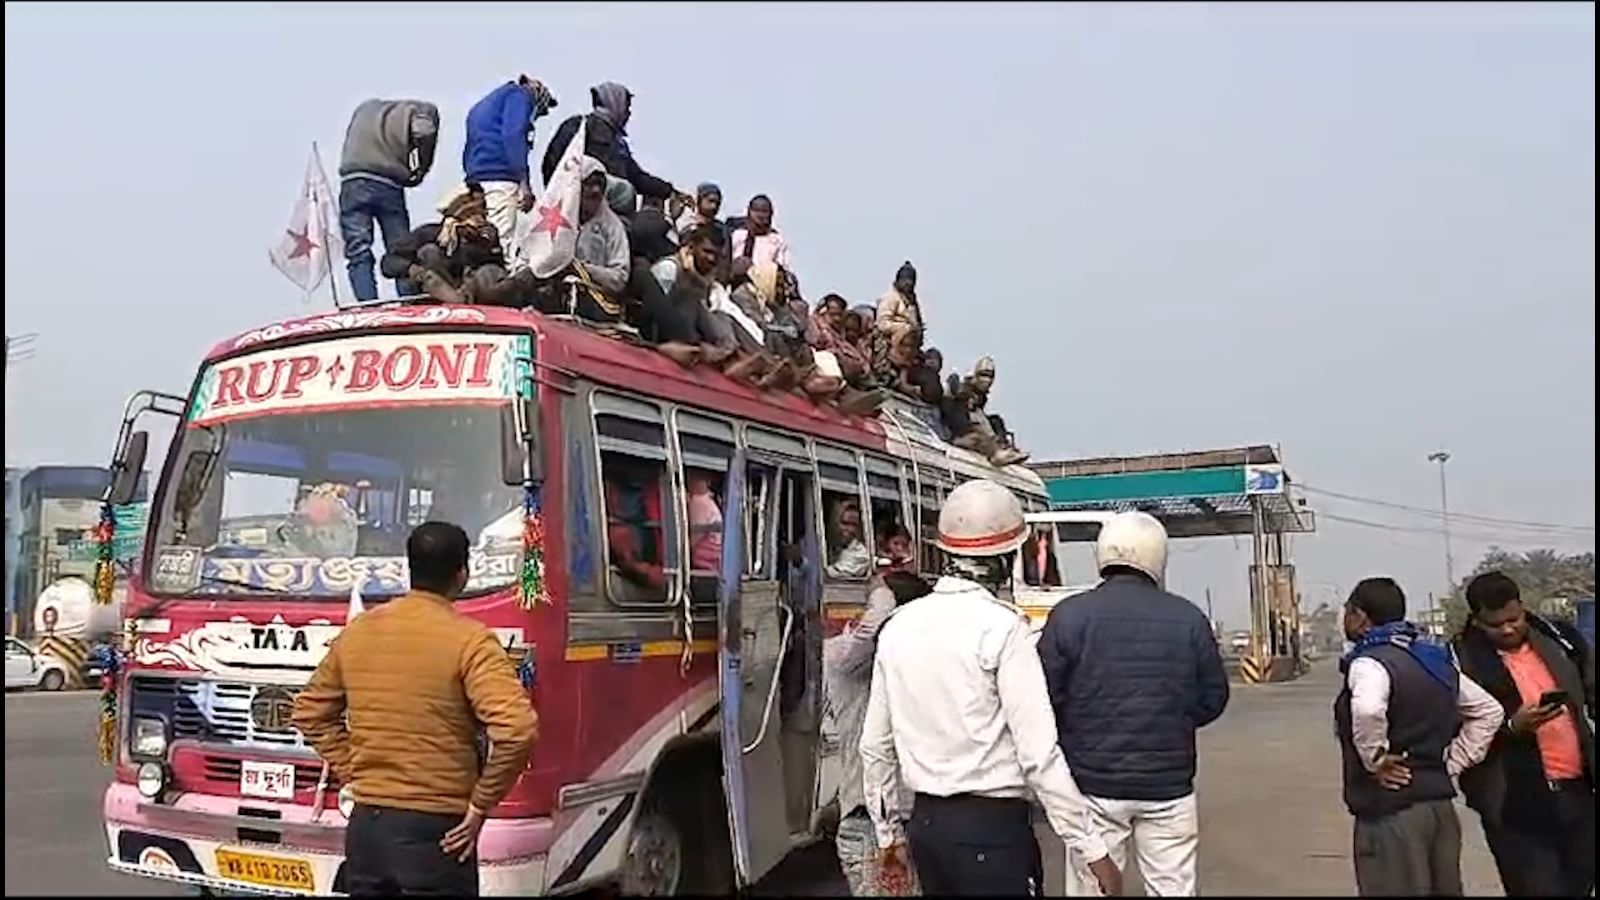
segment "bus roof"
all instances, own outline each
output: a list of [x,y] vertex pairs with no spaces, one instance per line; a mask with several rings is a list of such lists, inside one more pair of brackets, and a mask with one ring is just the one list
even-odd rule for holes
[[929,409],[909,401],[893,398],[876,417],[855,417],[795,394],[765,391],[727,377],[712,367],[685,368],[651,349],[601,334],[576,323],[532,312],[500,307],[401,303],[397,302],[286,320],[236,335],[216,345],[207,355],[206,363],[279,344],[389,331],[514,330],[536,334],[538,364],[585,377],[602,384],[653,397],[663,397],[730,416],[893,455],[950,472],[959,480],[984,476],[1017,490],[1044,495],[1042,478],[1019,464],[999,470],[978,454],[947,444],[932,428]]

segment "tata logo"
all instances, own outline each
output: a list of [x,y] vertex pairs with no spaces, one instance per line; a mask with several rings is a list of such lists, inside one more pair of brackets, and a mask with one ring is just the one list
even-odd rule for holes
[[250,707],[251,717],[257,731],[266,733],[285,734],[294,732],[291,721],[294,704],[294,693],[286,688],[278,686],[263,686],[257,690]]

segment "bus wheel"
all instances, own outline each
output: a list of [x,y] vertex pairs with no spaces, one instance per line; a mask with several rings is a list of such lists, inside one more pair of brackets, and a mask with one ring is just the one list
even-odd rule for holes
[[684,880],[684,844],[679,826],[654,803],[642,808],[635,820],[629,839],[619,888],[624,896],[672,896],[677,894]]

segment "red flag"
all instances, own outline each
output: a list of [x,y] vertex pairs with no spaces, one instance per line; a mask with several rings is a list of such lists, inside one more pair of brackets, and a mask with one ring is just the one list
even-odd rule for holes
[[269,259],[279,271],[309,294],[330,274],[333,256],[342,253],[342,242],[337,232],[330,227],[330,220],[338,207],[314,146],[303,184],[288,225],[274,247],[269,250]]

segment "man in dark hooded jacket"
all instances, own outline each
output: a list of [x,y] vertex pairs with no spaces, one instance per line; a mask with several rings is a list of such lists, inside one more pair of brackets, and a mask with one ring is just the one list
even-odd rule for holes
[[645,171],[634,158],[627,142],[626,127],[631,114],[631,93],[625,86],[612,82],[606,82],[591,88],[593,111],[588,114],[576,114],[563,121],[552,137],[542,162],[542,174],[547,185],[582,121],[587,119],[585,154],[602,162],[613,181],[627,182],[639,195],[665,200],[675,195],[692,204],[694,199],[675,189],[672,184]]

